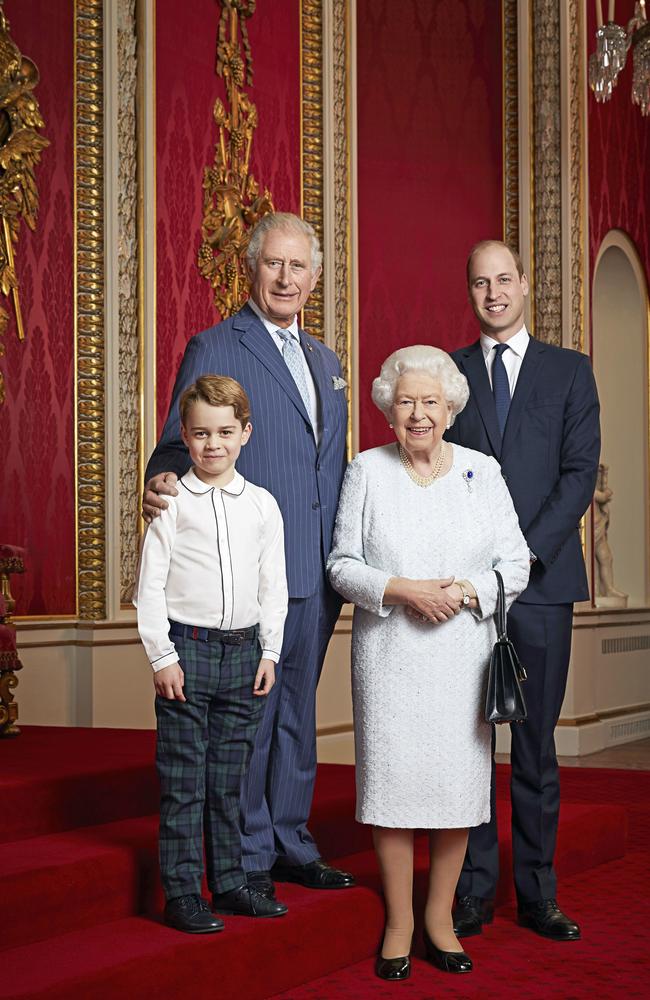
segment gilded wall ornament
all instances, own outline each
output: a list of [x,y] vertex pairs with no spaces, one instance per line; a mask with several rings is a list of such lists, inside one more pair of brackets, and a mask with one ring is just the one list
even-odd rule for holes
[[[38,212],[38,193],[35,176],[35,166],[39,162],[41,152],[50,142],[36,131],[45,126],[33,91],[39,81],[39,72],[33,61],[21,53],[9,34],[9,24],[0,1],[0,216],[2,220],[0,235],[0,290],[3,296],[13,298],[18,338],[23,341],[25,335],[21,315],[18,284],[14,260],[14,249],[18,239],[21,219],[34,231]],[[5,333],[9,322],[9,312],[0,304],[0,338]],[[4,382],[0,372],[0,404],[4,401]],[[4,347],[0,341],[0,356],[4,355]]]
[[248,296],[248,284],[244,256],[252,228],[263,215],[274,211],[271,193],[267,189],[261,194],[256,180],[249,170],[253,138],[258,123],[257,110],[244,88],[244,84],[252,85],[252,59],[246,24],[255,11],[256,0],[223,0],[217,43],[216,74],[225,80],[228,108],[220,98],[215,101],[213,115],[217,130],[213,165],[205,167],[203,180],[204,202],[201,245],[198,254],[198,266],[201,274],[211,283],[216,308],[223,319],[243,306]]

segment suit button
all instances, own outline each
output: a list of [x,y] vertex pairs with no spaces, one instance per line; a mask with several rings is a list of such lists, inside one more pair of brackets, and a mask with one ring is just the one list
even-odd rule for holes
[[318,473],[321,469],[321,465],[319,462],[316,466],[316,471],[318,471]]
[[318,502],[314,502],[313,504],[312,502],[312,509],[315,510],[319,509],[320,505]]
[[506,476],[508,475],[502,472],[502,476],[505,482],[507,482],[508,477]]

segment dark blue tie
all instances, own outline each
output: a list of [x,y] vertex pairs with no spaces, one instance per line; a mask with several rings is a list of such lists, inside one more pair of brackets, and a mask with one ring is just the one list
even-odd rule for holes
[[493,349],[495,353],[492,371],[492,386],[499,429],[502,437],[506,423],[511,400],[508,376],[504,363],[502,355],[508,348],[508,344],[498,344]]

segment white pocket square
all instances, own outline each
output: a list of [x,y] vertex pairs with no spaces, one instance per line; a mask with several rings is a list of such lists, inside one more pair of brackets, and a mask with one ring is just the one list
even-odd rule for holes
[[339,376],[331,375],[334,390],[341,390],[347,388],[347,383],[345,379]]

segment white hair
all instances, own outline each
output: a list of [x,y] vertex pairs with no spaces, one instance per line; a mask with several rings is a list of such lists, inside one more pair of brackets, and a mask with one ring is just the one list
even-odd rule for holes
[[300,217],[292,213],[275,212],[264,215],[253,229],[246,251],[246,259],[251,272],[255,273],[263,241],[266,234],[271,231],[277,229],[296,232],[308,238],[310,242],[312,271],[316,271],[321,267],[323,258],[318,237],[313,227]]
[[394,402],[397,383],[399,378],[408,372],[422,372],[440,382],[444,398],[451,408],[450,420],[452,424],[456,416],[465,406],[469,397],[469,390],[467,379],[462,375],[449,355],[441,349],[426,345],[415,345],[399,349],[389,356],[382,365],[379,377],[374,379],[372,389],[372,400],[388,419]]

